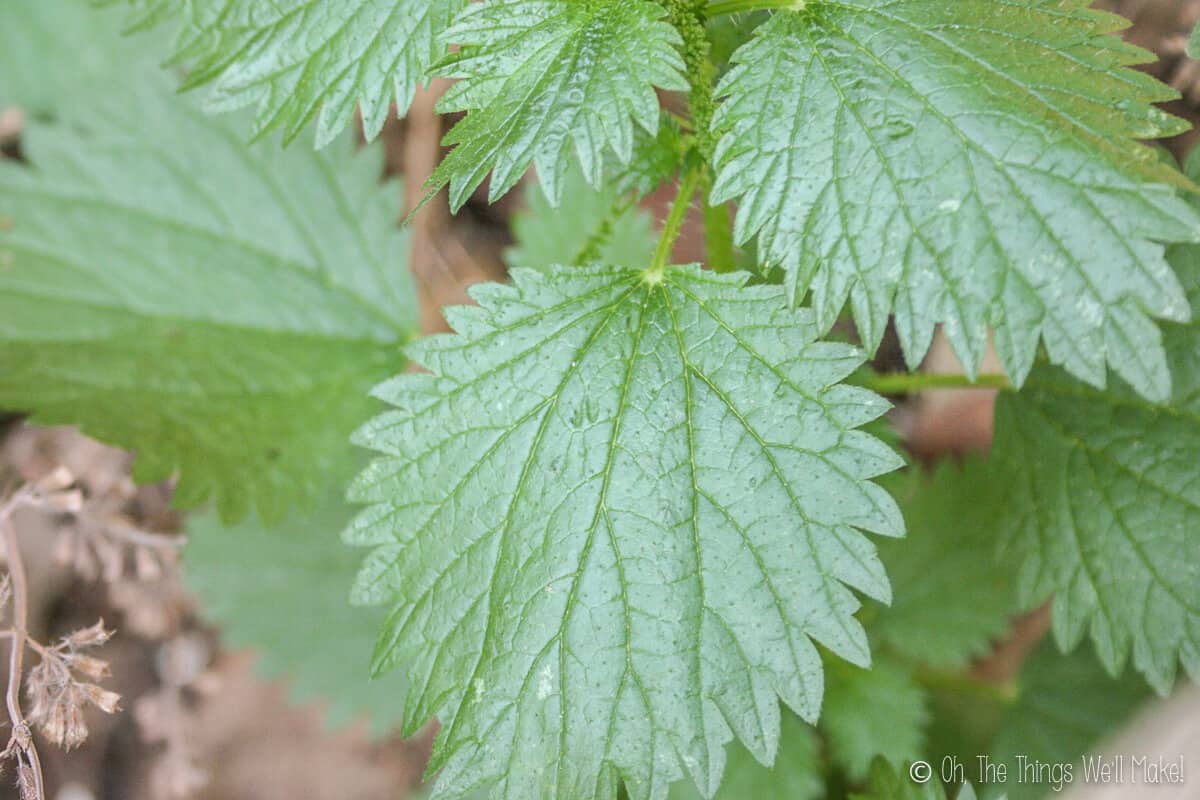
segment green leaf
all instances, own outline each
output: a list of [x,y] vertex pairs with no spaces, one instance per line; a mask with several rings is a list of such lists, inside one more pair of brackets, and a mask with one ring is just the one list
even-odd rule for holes
[[1191,58],[1195,59],[1200,57],[1200,24],[1198,24],[1190,34],[1187,45],[1187,55]]
[[180,16],[173,59],[189,66],[187,87],[212,84],[205,105],[211,111],[226,111],[250,105],[258,106],[253,126],[255,137],[280,128],[286,143],[294,139],[313,118],[317,118],[316,146],[325,147],[354,119],[356,108],[361,111],[364,133],[369,141],[378,135],[394,101],[403,114],[430,65],[444,54],[446,48],[438,41],[466,0],[382,0],[206,0],[98,0],[103,4],[129,5],[135,26],[146,27]]
[[[1122,723],[1147,699],[1147,693],[1140,681],[1127,679],[1115,680],[1104,673],[1087,647],[1065,656],[1057,653],[1045,642],[1023,666],[1019,679],[1018,701],[1007,713],[996,736],[991,758],[1007,767],[1005,787],[1011,800],[1034,800],[1046,796],[1053,787],[1044,780],[1052,775],[1035,771],[1020,775],[1022,755],[1028,764],[1036,761],[1046,764],[1073,764]],[[1074,772],[1076,783],[1084,778],[1077,763]]]
[[0,32],[0,109],[15,104],[37,116],[53,116],[66,111],[96,95],[110,92],[155,75],[160,59],[152,41],[145,36],[121,38],[119,20],[112,14],[98,14],[89,9],[88,0],[39,0],[35,2],[14,2],[5,4]]
[[658,127],[660,110],[654,88],[686,90],[677,32],[663,20],[663,7],[645,0],[590,0],[581,3],[556,0],[491,0],[466,7],[444,38],[461,46],[435,70],[440,74],[461,80],[449,89],[438,105],[441,112],[467,111],[467,116],[448,133],[443,143],[455,146],[430,178],[430,187],[450,186],[451,207],[457,211],[492,169],[488,198],[493,201],[507,192],[533,163],[551,204],[558,205],[564,175],[575,154],[590,185],[599,186],[607,153],[628,164],[634,147],[636,124],[652,135]]
[[368,656],[383,616],[350,608],[347,595],[361,559],[339,541],[338,534],[353,514],[339,496],[329,496],[314,513],[293,516],[273,530],[251,521],[224,527],[212,513],[189,518],[184,573],[187,587],[199,597],[204,615],[219,625],[225,642],[233,647],[251,647],[259,654],[258,667],[266,676],[287,678],[293,700],[300,702],[323,701],[331,725],[366,716],[374,734],[384,734],[401,721],[405,688],[397,676],[371,681]]
[[1052,612],[1054,634],[1064,650],[1075,646],[1089,627],[1100,658],[1114,675],[1119,672],[1131,647],[1135,664],[1163,694],[1172,687],[1178,661],[1195,677],[1200,677],[1200,491],[1194,476],[1200,459],[1200,372],[1197,368],[1197,329],[1192,327],[1186,359],[1174,358],[1177,396],[1168,404],[1154,406],[1120,385],[1102,393],[1050,369],[1036,371],[1021,394],[1002,396],[997,403],[994,459],[1003,485],[1008,487],[1008,514],[1000,521],[1024,558],[1018,588],[1023,601],[1032,605],[1054,592]]
[[[948,795],[945,786],[936,777],[923,783],[918,783],[910,778],[907,770],[898,770],[883,759],[876,759],[871,768],[870,777],[865,792],[849,794],[850,800],[947,800]],[[957,787],[957,794],[950,793],[958,800],[976,800],[977,796],[972,782],[968,781]],[[935,776],[938,768],[933,766]],[[1003,796],[997,800],[1006,800]]]
[[877,347],[891,312],[909,364],[920,363],[939,321],[970,374],[982,363],[990,327],[1006,373],[1022,384],[1042,338],[1052,361],[1097,387],[1104,386],[1108,364],[1145,396],[1161,400],[1170,393],[1170,377],[1154,318],[1187,321],[1190,312],[1160,242],[1197,241],[1198,217],[1176,194],[1188,182],[1137,140],[1182,132],[1187,125],[1150,105],[1176,96],[1175,92],[1127,66],[1147,60],[1149,55],[1109,35],[1121,18],[1088,9],[1088,0],[893,0],[807,0],[800,11],[778,12],[734,55],[735,65],[720,83],[714,201],[737,200],[736,238],[740,243],[756,235],[761,259],[783,265],[797,293],[809,290],[822,328],[832,325],[847,300],[868,348]]
[[[740,745],[730,747],[724,777],[716,793],[710,800],[754,800],[758,798],[777,798],[781,800],[816,800],[825,796],[825,788],[821,768],[818,738],[812,728],[794,715],[786,712],[782,715],[779,748],[773,768],[769,768],[758,762],[750,752]],[[672,785],[668,800],[699,800],[702,796],[690,782],[682,781]]]
[[862,362],[849,345],[819,342],[810,312],[790,309],[779,286],[746,286],[747,274],[718,276],[685,266],[650,272],[614,267],[583,267],[544,274],[518,269],[513,287],[490,284],[473,288],[480,307],[450,309],[447,317],[459,334],[423,340],[411,353],[434,374],[401,376],[376,391],[396,408],[362,429],[357,440],[386,454],[359,478],[352,496],[371,505],[346,532],[349,543],[377,547],[358,579],[356,598],[394,607],[375,652],[378,670],[404,661],[411,681],[408,729],[435,714],[444,724],[433,758],[440,797],[454,797],[494,783],[493,797],[613,798],[621,777],[632,799],[658,797],[686,773],[706,796],[715,792],[722,774],[725,742],[735,733],[760,761],[771,761],[780,726],[777,696],[810,721],[819,713],[823,669],[814,641],[861,666],[870,659],[852,588],[886,601],[889,584],[862,529],[898,537],[904,527],[893,500],[869,479],[899,466],[898,456],[856,427],[884,413],[886,402],[864,390],[838,384]]
[[915,469],[886,484],[900,504],[909,532],[904,542],[882,542],[878,551],[893,585],[894,599],[890,607],[878,606],[866,624],[873,641],[909,661],[943,669],[965,668],[974,657],[988,653],[991,643],[1009,631],[1011,617],[1021,609],[1015,592],[1016,570],[1013,558],[1000,558],[995,534],[996,520],[1009,512],[1006,489],[982,463],[973,460],[960,467],[944,462],[928,478]]
[[607,172],[612,174],[611,182],[620,194],[632,194],[637,201],[642,199],[674,177],[679,171],[685,169],[687,156],[692,152],[693,137],[681,129],[679,123],[666,111],[661,113],[657,131],[651,134],[641,127],[635,127],[632,156],[627,164],[620,164],[616,158],[610,156]]
[[416,325],[411,283],[404,266],[406,239],[395,228],[400,189],[378,186],[378,154],[353,157],[353,142],[344,139],[321,155],[244,145],[231,119],[207,117],[168,91],[130,91],[73,112],[71,126],[30,125],[22,145],[31,165],[0,163],[0,407],[32,412],[39,423],[78,424],[96,438],[139,451],[134,473],[140,482],[181,474],[175,500],[185,507],[213,497],[226,521],[241,517],[253,504],[269,521],[353,471],[353,454],[345,439],[375,408],[364,393],[404,364],[399,348]]
[[[869,779],[864,792],[851,794],[849,800],[946,800],[947,795],[940,781],[935,779],[923,784],[917,783],[909,777],[907,768],[901,771],[882,758],[878,758],[871,766]],[[974,800],[973,795],[964,796],[961,800]],[[968,791],[967,786],[961,791]]]
[[512,226],[516,244],[506,252],[506,259],[511,266],[547,270],[556,265],[592,262],[649,266],[656,246],[650,215],[621,196],[615,188],[606,185],[599,189],[589,187],[578,168],[572,167],[565,176],[563,198],[559,208],[553,208],[540,187],[530,186],[526,193],[527,209],[514,215]]
[[832,760],[841,767],[852,780],[860,781],[866,778],[874,758],[880,757],[899,768],[922,755],[923,733],[929,718],[923,693],[904,669],[887,660],[878,660],[867,670],[831,660],[827,665],[826,701],[819,726],[827,741]]
[[[1001,483],[1010,488],[1008,514],[998,519],[1025,559],[1018,586],[1024,603],[1039,602],[1053,592],[1053,629],[1062,649],[1072,649],[1089,627],[1098,655],[1112,674],[1118,674],[1131,648],[1135,665],[1161,693],[1170,690],[1179,661],[1193,677],[1200,677],[1200,505],[1200,488],[1194,479],[1200,458],[1200,323],[1165,326],[1164,339],[1174,383],[1173,396],[1163,404],[1150,404],[1119,383],[1102,393],[1049,369],[1037,372],[1019,395],[1002,395],[997,402],[995,461]],[[1200,246],[1175,246],[1170,255],[1195,315],[1200,319]],[[1200,178],[1200,157],[1192,155],[1187,174]]]

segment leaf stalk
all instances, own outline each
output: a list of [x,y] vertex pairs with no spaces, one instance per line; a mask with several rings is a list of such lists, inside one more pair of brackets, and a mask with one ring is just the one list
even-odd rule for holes
[[670,259],[673,247],[680,234],[685,219],[696,191],[700,185],[704,167],[697,165],[684,171],[679,184],[676,195],[663,226],[647,276],[651,281],[660,278]]
[[1006,391],[1012,391],[1016,389],[1004,374],[985,374],[977,376],[974,380],[963,374],[919,373],[891,373],[864,377],[856,381],[862,387],[883,395],[904,395],[931,389],[986,389]]
[[785,10],[800,11],[804,10],[807,4],[806,0],[715,0],[706,6],[705,14],[708,19],[738,13],[745,13],[766,10]]

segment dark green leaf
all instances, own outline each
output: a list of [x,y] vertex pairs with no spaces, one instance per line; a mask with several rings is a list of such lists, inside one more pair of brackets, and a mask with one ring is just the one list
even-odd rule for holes
[[865,779],[874,758],[881,757],[896,767],[903,767],[922,754],[923,734],[928,718],[924,695],[903,668],[889,661],[877,659],[867,670],[839,662],[829,662],[827,669],[826,701],[819,728],[827,740],[831,759],[842,768],[853,781]]
[[180,472],[176,501],[188,507],[213,497],[227,521],[243,516],[253,505],[272,521],[354,469],[347,437],[374,409],[365,391],[404,364],[399,348],[416,326],[411,283],[405,268],[406,238],[395,228],[399,189],[378,186],[379,158],[366,153],[353,158],[353,143],[343,139],[324,154],[245,146],[232,119],[207,117],[167,90],[118,94],[72,113],[72,126],[30,126],[22,145],[31,164],[0,163],[0,407],[28,411],[41,423],[80,424],[90,435],[139,452],[134,471],[139,481],[156,481]]
[[1018,701],[1007,713],[997,734],[991,757],[996,764],[1005,764],[1007,771],[1004,785],[1010,800],[1035,800],[1047,796],[1064,769],[1055,774],[1055,765],[1072,764],[1075,783],[1084,780],[1078,760],[1134,713],[1147,698],[1147,691],[1141,682],[1128,677],[1118,680],[1107,676],[1087,647],[1068,655],[1061,655],[1045,642],[1023,666],[1019,681]]

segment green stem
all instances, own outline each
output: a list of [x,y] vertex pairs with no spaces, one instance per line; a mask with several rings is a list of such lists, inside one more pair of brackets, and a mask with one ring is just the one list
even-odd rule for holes
[[712,178],[712,169],[707,167],[704,170],[701,190],[704,201],[703,212],[706,252],[709,267],[718,274],[732,271],[735,267],[734,246],[729,208],[727,204],[709,205],[708,198],[711,192]]
[[988,374],[980,375],[973,381],[964,375],[956,374],[912,373],[894,373],[866,377],[855,382],[859,385],[883,395],[903,395],[930,389],[960,388],[965,389],[996,389],[1011,392],[1014,388],[1006,376],[1001,374]]
[[669,262],[673,247],[679,235],[696,190],[700,184],[703,169],[698,166],[686,170],[681,178],[676,195],[662,229],[649,271],[652,274],[660,275]]
[[806,5],[806,0],[714,0],[705,7],[705,14],[707,18],[711,18],[733,14],[763,10],[791,10],[798,11],[803,10]]
[[701,169],[701,190],[704,198],[703,215],[706,250],[709,267],[717,272],[730,272],[734,267],[734,251],[728,207],[724,204],[710,205],[707,200],[712,184],[712,170],[716,141],[711,127],[715,107],[714,92],[717,70],[709,56],[711,47],[706,28],[707,11],[706,0],[664,0],[670,21],[683,39],[683,54],[689,86],[688,103],[696,151],[704,165]]

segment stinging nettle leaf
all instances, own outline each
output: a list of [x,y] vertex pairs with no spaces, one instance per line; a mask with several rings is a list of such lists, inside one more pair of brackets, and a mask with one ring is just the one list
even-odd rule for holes
[[1058,653],[1049,641],[1044,641],[1031,655],[1020,670],[1016,700],[1007,710],[997,731],[991,754],[993,761],[1006,764],[1010,778],[1007,787],[1009,800],[1039,800],[1057,793],[1045,774],[1024,775],[1025,780],[1011,780],[1020,774],[1021,764],[1018,757],[1047,764],[1075,764],[1075,779],[1082,780],[1080,757],[1095,751],[1096,746],[1130,718],[1149,698],[1144,683],[1131,674],[1117,679],[1107,675],[1086,646],[1066,655]]
[[[779,748],[773,768],[768,768],[761,764],[743,747],[734,744],[729,752],[727,765],[721,785],[711,800],[755,800],[759,798],[779,798],[783,800],[817,800],[825,796],[819,740],[814,729],[794,715],[786,711],[782,713]],[[669,800],[698,800],[702,797],[690,782],[682,781],[672,785]]]
[[113,14],[98,14],[89,8],[89,0],[39,0],[35,2],[15,2],[5,4],[0,32],[0,110],[14,104],[39,117],[55,116],[99,94],[122,90],[125,86],[139,82],[153,82],[160,61],[155,42],[146,36],[124,38],[119,34],[120,22]]
[[906,670],[893,662],[880,659],[869,670],[831,661],[827,670],[827,700],[820,722],[820,729],[826,739],[831,759],[855,781],[866,779],[874,758],[881,757],[898,768],[921,756],[925,728],[929,720],[924,694]]
[[[1200,453],[1200,323],[1165,326],[1164,339],[1174,383],[1172,397],[1162,404],[1149,403],[1118,381],[1103,393],[1048,368],[1035,372],[1024,392],[1001,396],[997,403],[994,459],[1003,485],[1010,487],[1008,513],[997,518],[1025,559],[1018,586],[1025,603],[1039,602],[1053,591],[1053,629],[1062,649],[1071,649],[1089,628],[1100,660],[1116,675],[1131,648],[1135,665],[1161,694],[1172,688],[1178,662],[1194,678],[1200,679],[1200,491],[1195,479]],[[1195,315],[1200,315],[1200,246],[1186,245],[1173,248],[1170,255]],[[1187,170],[1192,178],[1200,177],[1200,157],[1193,155]]]
[[211,512],[188,519],[189,540],[184,555],[186,586],[198,596],[205,616],[220,625],[223,641],[228,646],[253,648],[258,655],[257,669],[268,677],[286,679],[295,702],[320,702],[327,708],[326,721],[333,726],[366,716],[374,734],[383,735],[399,724],[403,712],[404,686],[394,675],[382,680],[371,680],[367,661],[381,618],[350,607],[347,593],[361,560],[339,541],[338,534],[353,513],[341,497],[337,495],[329,495],[312,513],[294,514],[276,528],[268,529],[252,519],[227,527]]
[[[1200,458],[1200,372],[1185,376],[1192,387],[1191,395],[1161,406],[1150,404],[1128,389],[1116,386],[1103,393],[1051,369],[1036,370],[1020,395],[999,397],[996,412],[996,442],[993,457],[1004,485],[1010,487],[1008,512],[1000,521],[1024,558],[1017,588],[1026,604],[1038,603],[1053,591],[1052,617],[1055,635],[1064,650],[1075,646],[1088,628],[1100,658],[1115,675],[1132,647],[1134,664],[1161,693],[1172,687],[1178,661],[1194,677],[1200,678],[1200,491],[1195,478]],[[1193,369],[1198,340],[1192,336]]]
[[895,453],[856,427],[883,414],[887,404],[873,393],[838,383],[861,363],[861,353],[848,345],[820,342],[809,311],[789,309],[780,287],[745,285],[747,274],[719,276],[686,266],[654,272],[594,265],[544,274],[518,269],[514,286],[478,285],[472,293],[481,307],[452,309],[447,316],[458,334],[424,339],[410,353],[433,374],[400,376],[376,391],[395,408],[361,429],[357,440],[385,454],[358,479],[351,496],[370,505],[346,532],[348,543],[375,547],[356,585],[355,599],[393,606],[375,653],[378,670],[403,662],[411,682],[406,724],[410,730],[434,714],[444,722],[431,769],[441,769],[436,794],[448,798],[493,785],[493,797],[613,798],[623,780],[631,798],[663,798],[670,782],[687,776],[709,797],[721,782],[725,743],[734,733],[761,762],[771,762],[779,735],[778,697],[810,721],[818,715],[823,669],[814,641],[860,666],[869,663],[867,638],[852,614],[860,605],[848,586],[886,601],[889,583],[863,530],[898,537],[904,526],[892,497],[869,480],[901,465]]
[[620,163],[629,163],[635,143],[635,125],[654,135],[661,113],[654,88],[686,90],[683,62],[677,50],[681,38],[665,20],[663,7],[645,0],[491,0],[466,7],[443,38],[461,46],[433,71],[459,80],[439,101],[440,112],[469,112],[445,137],[445,145],[456,145],[432,174],[430,187],[450,186],[451,208],[458,210],[490,171],[489,199],[493,201],[510,190],[532,164],[553,206],[559,203],[562,178],[570,162],[576,158],[591,186],[599,186],[607,153],[615,156]]
[[510,266],[549,270],[557,265],[590,262],[649,266],[656,244],[650,215],[608,185],[595,189],[587,185],[577,167],[571,167],[565,177],[565,189],[560,207],[554,209],[539,186],[531,185],[525,195],[528,208],[513,216],[512,229],[516,244],[505,252],[505,257]]
[[245,145],[231,119],[207,117],[170,91],[147,90],[108,97],[106,102],[71,109],[69,126],[29,125],[21,144],[30,164],[0,163],[0,407],[32,412],[38,423],[81,425],[92,436],[139,452],[134,471],[138,481],[158,481],[180,472],[175,502],[187,507],[214,498],[225,520],[236,520],[254,507],[270,521],[354,470],[353,451],[345,439],[374,409],[366,390],[405,363],[399,349],[416,328],[411,281],[405,269],[406,237],[395,228],[399,191],[378,185],[379,158],[354,154],[354,142],[343,139],[321,154]]
[[965,669],[974,658],[988,654],[992,642],[1010,631],[1012,617],[1021,610],[1015,589],[1016,567],[1012,558],[1000,558],[995,522],[1010,512],[1007,489],[983,463],[972,459],[961,467],[945,461],[928,477],[912,469],[884,483],[900,504],[909,532],[904,541],[881,542],[879,552],[893,586],[895,600],[890,606],[873,608],[874,615],[865,623],[873,642],[914,663],[945,669]]
[[1148,398],[1161,400],[1170,393],[1170,378],[1155,318],[1186,322],[1190,310],[1163,254],[1163,242],[1197,241],[1198,217],[1176,193],[1187,182],[1136,139],[1172,135],[1187,126],[1151,104],[1176,97],[1174,91],[1129,68],[1150,56],[1108,34],[1123,22],[1117,17],[1088,9],[1088,0],[892,0],[811,0],[769,19],[733,57],[735,65],[718,85],[716,178],[712,201],[737,200],[736,239],[757,238],[761,258],[785,267],[796,294],[811,290],[817,317],[826,328],[848,302],[868,348],[877,346],[891,312],[909,363],[919,363],[939,321],[971,374],[982,361],[990,327],[1005,370],[1020,385],[1043,339],[1051,360],[1092,385],[1104,386],[1108,364]]
[[292,141],[315,116],[317,120],[316,145],[326,147],[353,119],[359,108],[367,140],[377,137],[394,102],[403,114],[431,64],[446,52],[439,39],[467,0],[271,0],[99,0],[103,4],[129,6],[134,24],[143,28],[180,16],[173,59],[190,67],[186,87],[211,84],[205,107],[213,111],[226,111],[250,105],[258,106],[253,128],[255,137],[282,128],[285,141]]

